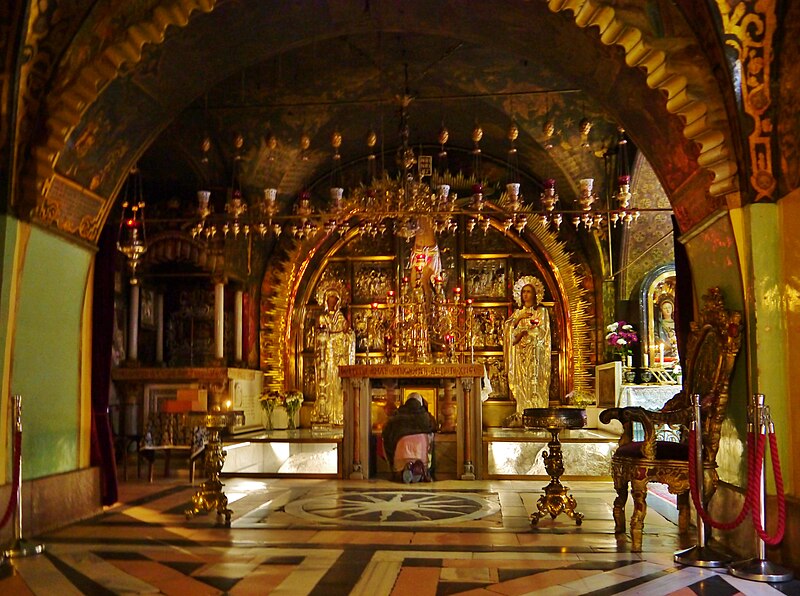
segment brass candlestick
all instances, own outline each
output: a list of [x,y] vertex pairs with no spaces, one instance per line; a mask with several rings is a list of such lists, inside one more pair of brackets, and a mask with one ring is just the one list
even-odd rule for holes
[[184,512],[188,520],[197,514],[217,510],[217,524],[224,515],[226,526],[230,526],[232,510],[227,507],[228,500],[222,489],[224,485],[220,480],[220,474],[224,464],[226,454],[222,446],[221,432],[230,425],[239,425],[244,424],[244,413],[240,411],[222,411],[202,413],[202,420],[208,432],[208,441],[206,447],[205,460],[206,472],[208,476],[192,499],[192,506]]
[[561,430],[571,428],[581,428],[585,425],[586,419],[585,411],[577,408],[532,408],[524,410],[523,423],[526,428],[546,429],[551,435],[551,439],[548,443],[549,450],[543,454],[545,468],[551,480],[549,484],[543,488],[544,494],[537,500],[537,510],[532,513],[530,517],[531,526],[535,526],[542,517],[549,514],[553,520],[563,512],[575,521],[577,525],[581,525],[584,515],[576,511],[577,502],[566,487],[561,484],[560,479],[564,471],[563,458],[559,436]]

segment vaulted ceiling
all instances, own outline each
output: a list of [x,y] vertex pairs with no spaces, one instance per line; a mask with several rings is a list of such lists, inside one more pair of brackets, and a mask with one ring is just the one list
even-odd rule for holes
[[[301,188],[327,188],[333,161],[330,140],[334,130],[342,133],[341,164],[352,181],[361,176],[368,151],[364,140],[369,130],[376,131],[383,162],[390,166],[398,141],[398,97],[406,93],[414,98],[409,109],[412,145],[435,155],[439,130],[447,127],[450,168],[470,168],[474,146],[471,135],[477,125],[485,132],[480,144],[485,165],[500,172],[505,166],[509,144],[506,133],[513,121],[519,126],[519,165],[529,197],[537,195],[543,178],[556,177],[563,200],[574,199],[578,178],[603,176],[602,152],[612,144],[618,126],[622,125],[652,166],[673,202],[681,200],[675,189],[707,187],[716,163],[730,161],[734,147],[725,128],[716,128],[725,109],[717,85],[684,16],[668,1],[631,2],[612,8],[590,1],[576,14],[564,9],[570,3],[516,0],[498,2],[350,1],[182,0],[178,2],[145,2],[132,6],[100,2],[91,7],[60,62],[50,94],[47,134],[34,151],[41,161],[37,174],[53,166],[56,173],[101,197],[115,198],[132,163],[141,162],[152,205],[172,198],[189,204],[200,185],[225,186],[231,178],[235,137],[242,135],[242,181],[247,194],[274,185],[287,207]],[[684,216],[688,226],[716,207],[713,200],[708,206],[695,205]],[[586,117],[593,122],[589,146],[582,146],[577,123]],[[545,151],[544,123],[551,118],[556,127],[553,150]],[[86,100],[82,82],[89,75],[96,77],[96,95]],[[693,66],[674,76],[667,64],[689,58]],[[723,188],[735,188],[734,168],[724,167],[729,178],[716,178]],[[207,164],[200,146],[207,136],[212,141]],[[686,125],[693,118],[693,131],[714,133],[687,138]],[[132,38],[142,53],[128,56]],[[311,140],[308,150],[299,149],[304,134]],[[117,66],[114,74],[103,70],[109,60]],[[712,147],[714,160],[700,159]],[[710,173],[700,175],[699,158]]]

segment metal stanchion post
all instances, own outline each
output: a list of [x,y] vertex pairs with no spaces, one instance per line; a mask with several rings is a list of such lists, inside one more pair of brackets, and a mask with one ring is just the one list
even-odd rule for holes
[[[27,557],[31,555],[40,554],[45,550],[44,544],[30,542],[23,539],[22,518],[22,453],[20,449],[18,471],[16,479],[17,493],[17,498],[15,516],[15,539],[13,544],[3,552],[4,556],[11,558]],[[14,406],[14,416],[16,431],[22,438],[22,396],[17,394],[13,396]]]
[[[724,567],[732,560],[706,544],[706,535],[704,522],[698,510],[696,517],[697,533],[698,537],[696,546],[674,553],[674,561],[679,564],[698,567],[713,568]],[[698,486],[699,499],[700,503],[704,503],[704,492],[703,487],[704,477],[702,431],[700,400],[700,394],[694,394],[692,398],[694,417],[692,424],[694,430],[696,450],[695,461],[690,461],[687,465],[694,465],[697,472],[695,476]]]
[[[783,582],[793,580],[793,574],[791,570],[766,560],[766,546],[764,540],[758,537],[758,552],[757,557],[730,564],[729,571],[731,575],[748,580],[766,582]],[[765,405],[765,398],[763,394],[756,394],[755,419],[758,423],[753,425],[754,445],[758,444],[759,434],[767,435],[768,430],[773,431],[768,409]],[[766,485],[765,476],[766,464],[763,460],[759,469],[760,521],[762,529],[766,529]]]

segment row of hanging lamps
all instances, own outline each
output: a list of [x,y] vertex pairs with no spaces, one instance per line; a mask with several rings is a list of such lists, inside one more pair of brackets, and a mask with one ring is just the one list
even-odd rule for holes
[[[255,229],[262,238],[271,230],[276,236],[280,236],[282,229],[280,225],[273,221],[278,212],[277,193],[277,188],[271,187],[263,188],[262,196],[257,204],[257,209],[261,219],[255,225]],[[275,156],[278,146],[278,141],[276,136],[270,131],[265,137],[264,142],[267,153],[267,170],[265,174],[268,181],[270,176],[272,166],[275,162]]]
[[559,195],[556,191],[556,182],[554,178],[547,178],[544,183],[544,187],[540,195],[540,201],[544,211],[541,217],[544,225],[553,224],[558,230],[563,220],[561,213],[554,213],[555,207],[559,199]]
[[518,151],[516,146],[516,142],[519,136],[519,129],[515,120],[512,120],[507,133],[507,138],[509,142],[509,147],[507,159],[507,175],[506,192],[508,200],[508,206],[511,211],[511,216],[505,219],[503,226],[507,230],[513,227],[518,233],[522,233],[528,222],[526,214],[520,212],[523,206],[523,197],[521,191],[518,157]]
[[[554,212],[559,199],[559,196],[556,190],[556,182],[555,178],[549,176],[544,180],[543,188],[539,198],[544,213],[542,214],[541,219],[543,225],[552,225],[558,230],[563,220],[562,214]],[[546,98],[546,108],[545,121],[542,128],[543,137],[543,147],[546,152],[550,153],[554,147],[553,140],[555,133],[555,124],[551,116],[550,110],[549,95]],[[550,168],[548,159],[547,164],[547,170]]]
[[331,137],[331,145],[333,149],[332,164],[330,180],[329,195],[329,208],[330,214],[324,225],[325,231],[330,234],[336,231],[343,233],[348,229],[347,223],[341,219],[344,211],[344,192],[340,150],[343,138],[340,130],[335,130]]
[[[362,188],[344,189],[342,162],[343,133],[337,127],[331,135],[332,163],[326,209],[317,211],[313,206],[310,189],[302,189],[297,195],[290,214],[281,215],[277,188],[265,187],[262,195],[248,207],[241,186],[243,136],[236,135],[230,185],[223,213],[215,216],[211,202],[211,191],[198,190],[197,221],[192,232],[209,240],[222,231],[224,238],[248,237],[252,230],[263,238],[270,232],[276,236],[285,231],[300,240],[309,238],[322,229],[328,234],[346,232],[349,228],[347,221],[352,214],[360,217],[359,231],[370,236],[381,234],[392,228],[397,235],[410,240],[418,233],[424,218],[428,218],[436,234],[456,231],[459,221],[455,217],[457,196],[451,192],[446,148],[450,135],[443,121],[438,137],[439,149],[436,173],[431,156],[416,155],[410,144],[408,109],[412,99],[407,90],[399,99],[400,105],[399,145],[397,163],[400,173],[396,180],[377,168],[376,148],[379,137],[371,128],[367,135],[367,178]],[[616,153],[616,190],[613,194],[614,209],[610,204],[611,200],[600,201],[594,189],[594,178],[581,178],[574,209],[560,210],[555,178],[549,176],[543,181],[536,214],[542,223],[559,228],[565,218],[569,218],[575,227],[590,230],[602,224],[607,217],[610,224],[631,223],[638,217],[638,210],[632,208],[631,179],[625,154],[627,141],[621,130]],[[470,136],[472,143],[472,194],[460,212],[466,215],[465,225],[469,234],[477,229],[486,233],[491,226],[491,218],[500,218],[499,224],[507,231],[524,232],[531,216],[520,180],[518,144],[521,130],[513,116],[507,132],[508,150],[504,201],[489,213],[484,188],[481,142],[485,133],[477,119]],[[558,131],[552,116],[548,99],[541,143],[546,151],[553,150]],[[592,121],[584,115],[578,126],[581,147],[588,147]],[[304,132],[299,141],[298,160],[310,160],[311,138]],[[277,139],[271,133],[264,139],[270,162],[274,162]],[[210,143],[206,138],[203,145],[203,162],[207,164]],[[434,188],[428,188],[426,176],[431,176]]]
[[573,215],[572,222],[576,229],[583,225],[587,230],[591,230],[593,226],[599,226],[603,220],[603,215],[599,212],[592,209],[593,205],[599,199],[594,190],[594,178],[584,178],[579,181],[579,194],[577,199],[580,209],[584,213]]

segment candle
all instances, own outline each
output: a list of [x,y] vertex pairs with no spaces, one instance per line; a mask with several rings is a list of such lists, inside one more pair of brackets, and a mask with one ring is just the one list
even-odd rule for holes
[[461,288],[460,287],[456,287],[454,290],[454,301],[457,302],[459,301],[461,292]]
[[643,364],[644,368],[649,368],[649,355],[646,353],[642,355],[643,359]]
[[664,361],[664,344],[663,342],[659,344],[659,362],[663,367]]

